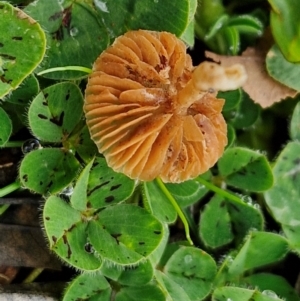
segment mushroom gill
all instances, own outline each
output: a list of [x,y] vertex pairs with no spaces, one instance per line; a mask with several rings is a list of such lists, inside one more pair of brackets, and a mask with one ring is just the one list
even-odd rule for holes
[[131,178],[146,181],[159,177],[165,182],[181,182],[193,178],[206,171],[215,164],[222,154],[227,143],[227,127],[221,112],[225,100],[216,98],[216,91],[235,89],[241,86],[246,80],[246,75],[242,66],[236,65],[229,68],[224,68],[214,63],[205,62],[194,68],[190,57],[186,52],[186,45],[174,35],[166,32],[158,32],[140,30],[128,32],[124,35],[117,38],[113,44],[99,56],[95,63],[86,88],[84,109],[90,133],[99,150],[105,157],[109,166],[118,172],[122,172]]

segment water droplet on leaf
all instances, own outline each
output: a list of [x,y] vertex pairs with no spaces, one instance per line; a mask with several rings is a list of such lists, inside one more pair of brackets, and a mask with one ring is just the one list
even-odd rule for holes
[[68,197],[72,195],[74,190],[73,185],[72,187],[71,185],[66,187],[61,191],[61,195],[67,196]]
[[261,209],[259,204],[255,203],[253,206],[256,210],[260,210]]
[[93,253],[93,248],[91,244],[90,243],[86,243],[84,247],[85,251],[88,253]]
[[186,255],[184,258],[185,263],[189,263],[192,262],[193,259],[191,255]]
[[253,201],[251,197],[252,196],[247,195],[243,195],[245,196],[242,196],[242,200],[246,203],[251,206],[253,206]]
[[105,2],[104,2],[100,0],[94,0],[94,3],[97,8],[106,13],[109,13],[108,9]]
[[271,290],[265,290],[261,293],[264,295],[275,298],[278,298],[277,294],[273,291]]
[[74,27],[70,29],[70,35],[73,37],[75,37],[78,33],[79,32],[77,28],[75,27]]
[[39,140],[35,139],[29,139],[25,141],[22,146],[22,151],[25,155],[26,154],[34,150],[36,150],[42,148]]

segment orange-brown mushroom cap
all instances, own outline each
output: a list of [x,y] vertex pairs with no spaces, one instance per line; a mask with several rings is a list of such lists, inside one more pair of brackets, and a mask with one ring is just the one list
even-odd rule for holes
[[200,76],[193,72],[194,68],[183,42],[170,33],[140,30],[128,32],[124,35],[117,38],[113,44],[99,56],[95,63],[86,88],[84,109],[90,133],[99,150],[105,157],[109,166],[118,172],[122,172],[131,178],[146,181],[159,177],[165,182],[181,182],[195,177],[203,173],[213,166],[222,154],[227,143],[227,127],[221,112],[224,101],[215,97],[215,93],[202,91],[197,83]]

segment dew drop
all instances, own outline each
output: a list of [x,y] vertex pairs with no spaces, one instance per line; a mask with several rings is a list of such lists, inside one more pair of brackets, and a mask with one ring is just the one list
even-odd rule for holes
[[107,6],[105,2],[100,0],[94,0],[94,3],[97,8],[102,11],[106,13],[109,13]]
[[253,206],[256,210],[260,210],[261,209],[259,204],[255,203]]
[[252,196],[247,195],[243,195],[245,196],[242,196],[242,200],[246,203],[251,206],[253,206],[253,201],[251,197]]
[[79,32],[78,28],[74,27],[70,29],[70,36],[75,37],[78,33]]
[[26,154],[34,150],[40,149],[42,148],[39,140],[35,139],[29,139],[25,141],[22,146],[22,150],[23,154]]
[[226,257],[226,260],[228,265],[232,264],[233,260],[233,257],[230,255]]
[[192,255],[186,255],[184,258],[184,262],[187,263],[188,263],[192,262],[193,258],[192,259]]
[[72,185],[68,185],[70,186],[65,187],[61,192],[60,194],[68,197],[72,195],[74,190],[74,189]]
[[249,232],[255,232],[259,231],[257,228],[253,227],[252,226],[249,230]]
[[278,298],[277,294],[273,291],[271,290],[266,290],[262,291],[262,294],[273,298]]
[[88,253],[93,253],[94,250],[93,249],[92,245],[90,243],[86,243],[84,247],[85,251]]

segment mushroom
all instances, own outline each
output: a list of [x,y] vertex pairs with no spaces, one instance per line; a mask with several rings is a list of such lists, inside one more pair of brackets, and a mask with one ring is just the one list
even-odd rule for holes
[[114,43],[99,56],[93,66],[93,71],[90,75],[85,93],[84,110],[88,127],[92,138],[96,144],[100,153],[104,155],[109,166],[117,172],[123,173],[131,178],[146,181],[150,181],[159,176],[163,181],[176,183],[192,179],[205,172],[216,163],[222,154],[227,143],[227,127],[221,112],[225,100],[216,98],[217,91],[237,89],[244,83],[247,77],[245,71],[241,65],[235,65],[229,68],[225,68],[215,63],[204,62],[194,69],[190,56],[186,52],[186,47],[184,43],[171,33],[139,30],[130,31],[116,39]]

